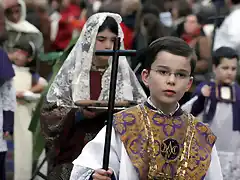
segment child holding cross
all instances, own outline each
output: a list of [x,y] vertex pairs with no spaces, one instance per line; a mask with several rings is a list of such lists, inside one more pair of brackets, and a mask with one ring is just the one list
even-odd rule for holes
[[164,37],[153,42],[146,50],[145,55],[148,60],[142,73],[142,77],[143,81],[150,91],[150,96],[147,101],[134,107],[128,109],[114,114],[113,128],[108,171],[101,169],[103,157],[104,143],[106,128],[104,127],[93,140],[86,145],[77,159],[73,162],[74,166],[70,180],[108,180],[112,179],[129,180],[142,180],[165,179],[170,180],[174,179],[183,180],[200,180],[204,179],[213,180],[222,180],[222,175],[219,161],[215,145],[216,137],[208,126],[198,120],[190,114],[181,109],[178,102],[184,94],[191,86],[193,80],[192,76],[196,64],[194,51],[181,39],[173,37]]
[[[111,72],[111,57],[105,56],[95,56],[95,50],[111,50],[113,47],[113,43],[118,36],[123,40],[123,33],[120,26],[121,16],[117,14],[109,13],[97,13],[90,17],[86,23],[76,44],[67,58],[54,80],[47,94],[47,100],[43,106],[41,114],[41,122],[42,130],[49,152],[49,161],[51,172],[48,177],[49,180],[64,179],[69,179],[73,165],[72,162],[80,153],[85,144],[94,138],[99,131],[104,126],[106,118],[106,112],[97,112],[89,108],[75,106],[75,102],[81,100],[92,100],[100,102],[108,101],[109,93],[109,88]],[[146,96],[142,88],[130,67],[125,56],[119,57],[119,66],[117,76],[116,102],[127,100],[136,101],[144,101]]]

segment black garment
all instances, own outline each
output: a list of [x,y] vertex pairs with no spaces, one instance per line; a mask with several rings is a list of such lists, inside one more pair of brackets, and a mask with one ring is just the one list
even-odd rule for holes
[[6,180],[6,171],[5,166],[6,152],[0,152],[0,179],[2,180]]

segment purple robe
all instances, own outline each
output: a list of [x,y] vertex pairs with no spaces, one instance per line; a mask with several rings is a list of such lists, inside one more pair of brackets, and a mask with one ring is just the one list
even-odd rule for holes
[[9,59],[7,53],[2,49],[0,49],[0,86],[1,86],[7,81],[13,78],[15,75],[12,65],[12,64]]
[[[6,52],[2,49],[0,49],[0,87],[7,81],[11,80],[15,75],[14,70]],[[12,134],[13,132],[13,126],[14,116],[14,112],[10,111],[4,111],[3,109],[3,132],[8,132]]]
[[[194,93],[193,92],[193,97],[198,95],[198,99],[193,103],[192,107],[191,112],[194,116],[198,116],[201,112],[205,111],[206,103],[204,102],[208,101],[206,102],[210,101],[210,105],[208,111],[204,113],[203,120],[204,118],[204,122],[208,123],[211,122],[215,114],[218,101],[219,101],[216,97],[216,86],[215,82],[204,82],[200,84],[199,84]],[[232,88],[236,89],[235,90],[236,100],[237,101],[233,102],[232,108],[233,113],[233,131],[240,131],[240,86],[236,83],[234,83]],[[201,90],[204,85],[209,85],[211,88],[211,92],[210,97],[207,98],[202,95]]]

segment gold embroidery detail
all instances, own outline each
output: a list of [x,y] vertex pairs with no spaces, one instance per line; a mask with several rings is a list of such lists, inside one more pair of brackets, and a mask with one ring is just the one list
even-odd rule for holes
[[[199,180],[204,177],[210,164],[211,158],[211,150],[216,138],[208,127],[202,123],[198,121],[191,115],[184,113],[180,116],[174,117],[161,115],[159,112],[155,112],[146,106],[137,105],[138,106],[125,110],[114,115],[114,128],[120,133],[121,139],[132,162],[138,174],[140,180],[158,180]],[[178,158],[168,161],[162,156],[161,151],[162,142],[168,138],[175,139],[180,146]],[[172,127],[172,132],[169,132],[166,127]],[[141,107],[146,111],[145,117]],[[171,150],[170,146],[168,150],[175,151]],[[148,118],[145,119],[146,114]]]
[[175,145],[172,145],[172,144],[171,140],[167,146],[167,142],[166,144],[164,140],[162,143],[163,149],[160,151],[165,154],[165,159],[169,159],[172,155],[177,155],[178,151],[177,153],[178,150],[177,150],[179,147]]

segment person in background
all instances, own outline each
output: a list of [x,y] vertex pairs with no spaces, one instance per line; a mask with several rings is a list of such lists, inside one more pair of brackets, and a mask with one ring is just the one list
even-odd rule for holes
[[[55,2],[58,13],[56,18],[53,22],[55,23],[54,29],[50,30],[52,31],[51,38],[52,42],[51,49],[53,51],[63,51],[69,44],[72,38],[74,28],[72,25],[72,21],[75,19],[79,19],[81,12],[81,10],[79,6],[73,3],[69,0],[59,0],[61,1],[52,0],[52,5],[54,5],[53,3]],[[53,28],[53,27],[54,26],[50,27]]]
[[[163,37],[169,34],[165,26],[160,22],[159,15],[159,11],[157,7],[155,5],[151,4],[144,4],[138,17],[137,18],[136,26],[134,35],[132,48],[138,50],[144,49],[145,48],[153,41],[161,37]],[[149,91],[148,89],[143,83],[141,79],[141,73],[143,69],[143,65],[147,59],[148,58],[141,58],[137,56],[131,58],[131,66],[143,87],[147,95],[149,95]]]
[[25,0],[27,9],[27,15],[26,17],[27,21],[28,21],[39,29],[43,36],[44,49],[44,53],[49,52],[50,50],[51,43],[50,38],[50,29],[51,31],[50,24],[50,20],[48,12],[48,4],[47,0],[41,0],[37,1],[33,0]]
[[181,35],[184,31],[184,24],[186,16],[190,14],[192,11],[192,10],[189,4],[186,0],[174,0],[173,3],[171,11],[173,20],[173,30],[172,35],[178,37],[182,36]]
[[17,43],[33,42],[34,45],[38,53],[43,52],[43,37],[41,32],[33,25],[29,23],[26,19],[26,5],[24,1],[22,0],[2,0],[3,5],[4,9],[5,18],[8,37],[7,41],[4,44],[4,48],[8,53],[10,61],[11,60],[13,60],[11,54],[15,51],[14,48],[15,47]]
[[32,134],[28,129],[32,118],[32,113],[35,109],[36,103],[41,93],[47,85],[46,80],[39,76],[36,70],[37,52],[33,42],[25,43],[21,41],[14,47],[15,50],[12,54],[13,67],[16,75],[13,80],[13,83],[16,90],[17,104],[17,108],[15,113],[14,134],[14,180],[23,180],[30,179],[32,174],[32,149],[33,145]]
[[[111,74],[111,57],[105,56],[95,56],[95,50],[111,50],[116,37],[120,37],[123,42],[123,34],[120,25],[122,19],[120,15],[111,13],[96,13],[89,18],[84,27],[78,40],[59,71],[50,87],[45,101],[42,108],[40,118],[42,133],[45,139],[47,147],[49,151],[49,160],[50,172],[48,176],[48,180],[69,179],[72,168],[72,162],[81,152],[86,143],[93,139],[102,127],[104,126],[107,115],[106,110],[99,111],[85,107],[76,107],[75,102],[81,100],[108,101],[109,97],[109,86]],[[127,62],[126,57],[122,56],[119,60],[119,65],[117,78],[116,101],[122,101],[126,100],[135,101],[143,101],[146,97],[145,93]]]
[[215,134],[217,135],[218,139],[216,143],[216,146],[220,160],[224,180],[225,179],[238,180],[240,177],[240,124],[239,120],[240,116],[240,89],[239,85],[235,82],[237,71],[239,57],[237,51],[231,48],[227,47],[222,47],[213,52],[213,71],[215,75],[215,78],[208,82],[208,81],[203,82],[198,86],[193,94],[192,99],[181,107],[201,119],[204,123],[208,123]]
[[124,35],[124,45],[125,49],[133,49],[133,42],[135,33],[136,21],[137,17],[141,10],[141,4],[140,0],[131,0],[133,1],[126,0],[122,0],[121,13],[122,18],[123,16],[123,22],[121,23],[121,27],[123,31]]
[[225,19],[216,33],[216,35],[214,45],[214,50],[215,50],[223,46],[231,47],[231,48],[235,49],[238,53],[240,56],[240,25],[239,21],[240,15],[240,0],[226,0],[227,4],[230,10],[230,13]]
[[13,167],[11,165],[12,158],[6,158],[11,156],[13,149],[7,145],[11,144],[12,140],[14,121],[14,112],[16,108],[16,94],[15,90],[13,86],[13,80],[12,80],[15,75],[12,65],[12,64],[9,59],[7,54],[3,48],[3,44],[7,39],[7,33],[5,25],[5,21],[4,10],[2,6],[2,4],[0,4],[0,179],[2,180],[6,180],[6,175],[7,177],[8,173],[13,171]]
[[196,68],[194,74],[194,80],[193,85],[189,92],[185,94],[181,101],[180,100],[180,104],[183,104],[189,100],[191,96],[193,89],[195,89],[196,85],[209,78],[209,70],[211,54],[211,44],[209,40],[205,35],[202,28],[202,18],[200,14],[189,14],[186,18],[184,24],[184,32],[179,36],[193,48],[195,49],[197,57],[197,61]]
[[11,62],[9,61],[7,53],[2,49],[0,49],[0,179],[2,180],[6,180],[6,167],[5,169],[7,151],[8,151],[6,139],[10,139],[13,134],[14,118],[14,112],[16,108],[16,94],[15,90],[13,86],[13,78],[15,75]]

